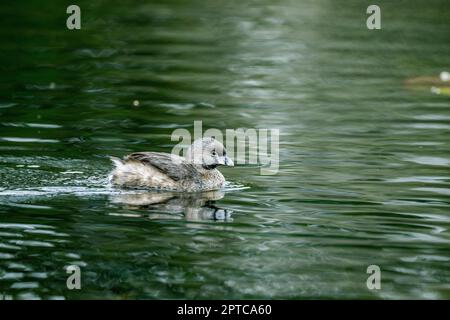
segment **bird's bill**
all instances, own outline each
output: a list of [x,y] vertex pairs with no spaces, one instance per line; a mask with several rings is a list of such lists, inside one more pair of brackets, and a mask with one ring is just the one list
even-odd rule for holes
[[234,162],[227,156],[222,157],[223,159],[223,165],[230,166],[234,166]]

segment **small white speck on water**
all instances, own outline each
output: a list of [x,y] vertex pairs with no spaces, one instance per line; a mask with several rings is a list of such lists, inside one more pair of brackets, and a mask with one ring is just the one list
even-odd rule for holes
[[66,172],[61,172],[61,174],[81,174],[84,172],[78,171],[64,171]]
[[15,166],[21,168],[24,167],[26,166],[22,164],[21,164]]
[[38,168],[41,166],[37,165],[27,165],[28,168]]
[[133,106],[138,107],[140,104],[139,100],[134,100],[133,102]]
[[54,90],[56,88],[56,84],[53,82],[52,81],[49,85],[49,89]]
[[436,94],[440,94],[440,88],[434,87],[434,86],[430,88],[432,89],[430,89],[432,93]]
[[440,73],[440,77],[441,81],[446,82],[450,80],[450,73],[446,71],[444,71]]

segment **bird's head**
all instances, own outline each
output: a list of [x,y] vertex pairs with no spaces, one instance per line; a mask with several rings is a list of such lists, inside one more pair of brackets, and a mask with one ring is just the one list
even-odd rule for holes
[[234,166],[233,162],[227,155],[226,150],[222,143],[213,137],[203,137],[205,138],[198,139],[194,141],[187,151],[186,158],[188,161],[200,166],[204,169],[209,170],[213,169],[220,165],[230,166]]

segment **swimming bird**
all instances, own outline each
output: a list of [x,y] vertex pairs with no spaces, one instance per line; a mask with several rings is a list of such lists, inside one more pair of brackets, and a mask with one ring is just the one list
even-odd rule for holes
[[195,140],[188,149],[185,157],[178,156],[173,154],[156,152],[138,152],[127,155],[123,160],[113,157],[111,159],[115,165],[115,169],[111,172],[110,179],[112,185],[120,187],[133,188],[148,188],[160,190],[181,191],[193,192],[215,190],[222,188],[225,182],[225,178],[217,168],[220,165],[230,166],[234,165],[233,161],[227,156],[225,147],[217,140],[213,137],[206,137]]

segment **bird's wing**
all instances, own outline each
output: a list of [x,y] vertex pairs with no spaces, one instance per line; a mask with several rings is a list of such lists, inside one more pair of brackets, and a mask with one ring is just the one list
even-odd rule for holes
[[187,162],[184,158],[172,155],[167,153],[151,152],[136,152],[138,153],[133,153],[125,157],[124,161],[137,161],[145,165],[151,166],[157,169],[168,176],[172,179],[176,181],[182,180],[188,178],[192,179],[196,177],[198,173],[195,167],[191,164]]

